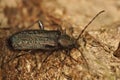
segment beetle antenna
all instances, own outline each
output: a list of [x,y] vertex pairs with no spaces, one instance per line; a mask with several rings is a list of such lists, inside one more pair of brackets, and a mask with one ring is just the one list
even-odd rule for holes
[[103,10],[101,11],[93,17],[93,18],[85,27],[79,35],[77,39],[75,40],[78,40],[86,29],[96,18],[97,17],[102,13],[106,11]]
[[86,60],[84,55],[80,49],[79,48],[75,48],[81,53],[82,58],[85,62],[87,68],[89,71],[89,66],[87,60]]

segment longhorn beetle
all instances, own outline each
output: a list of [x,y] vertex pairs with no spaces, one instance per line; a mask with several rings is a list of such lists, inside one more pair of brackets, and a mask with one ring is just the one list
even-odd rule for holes
[[78,36],[76,39],[72,37],[71,37],[65,33],[63,33],[59,30],[44,30],[44,28],[40,21],[38,21],[40,29],[41,30],[26,30],[19,32],[16,33],[12,35],[9,39],[9,45],[15,50],[39,50],[53,52],[51,53],[47,56],[43,62],[54,52],[52,51],[65,50],[68,56],[69,55],[71,58],[70,53],[71,49],[75,48],[80,51],[82,58],[84,58],[84,60],[87,64],[87,62],[84,57],[84,56],[80,50],[77,48],[79,48],[79,44],[78,41],[81,36],[86,29],[98,15],[104,12],[104,11],[105,10],[101,11],[94,17],[93,18],[85,27],[82,31]]

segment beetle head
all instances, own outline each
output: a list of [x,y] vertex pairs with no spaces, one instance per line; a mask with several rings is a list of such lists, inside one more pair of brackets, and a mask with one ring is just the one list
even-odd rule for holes
[[59,44],[65,49],[65,48],[70,49],[74,48],[79,46],[76,41],[76,39],[72,38],[69,36],[65,34],[63,35],[61,35],[58,41]]

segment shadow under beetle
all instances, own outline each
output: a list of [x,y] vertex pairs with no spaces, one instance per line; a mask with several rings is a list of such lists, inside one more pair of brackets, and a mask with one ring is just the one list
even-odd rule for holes
[[[40,21],[39,20],[39,24],[40,30],[26,30],[19,32],[16,33],[12,35],[9,39],[9,45],[15,50],[38,50],[47,51],[51,52],[59,50],[65,50],[68,56],[69,54],[70,56],[70,50],[74,48],[75,48],[80,51],[81,55],[84,59],[86,63],[87,63],[87,62],[84,57],[84,56],[80,50],[77,48],[79,48],[79,44],[78,41],[81,36],[88,26],[88,25],[92,23],[92,22],[97,16],[103,12],[105,12],[103,11],[105,10],[101,11],[88,23],[76,39],[72,37],[71,37],[65,33],[61,33],[63,32],[59,30],[44,30],[44,28]],[[50,54],[45,58],[44,62],[47,59]]]
[[120,58],[120,42],[119,42],[117,50],[115,50],[115,52],[113,54],[115,57]]

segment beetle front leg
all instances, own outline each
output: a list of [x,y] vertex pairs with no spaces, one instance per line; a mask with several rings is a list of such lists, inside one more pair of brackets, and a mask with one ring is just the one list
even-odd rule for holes
[[78,63],[78,61],[71,56],[70,51],[71,50],[67,50],[66,53],[67,56],[70,56],[68,57]]

